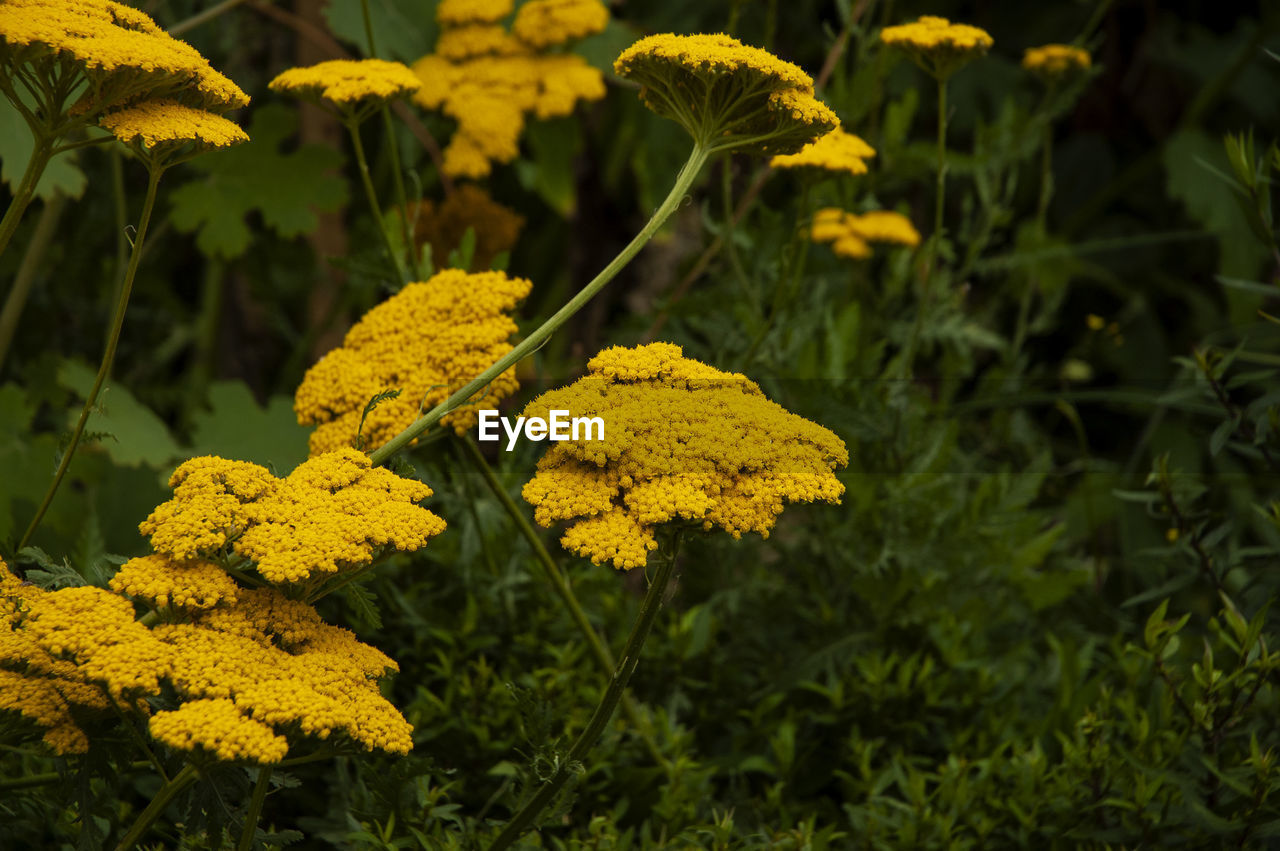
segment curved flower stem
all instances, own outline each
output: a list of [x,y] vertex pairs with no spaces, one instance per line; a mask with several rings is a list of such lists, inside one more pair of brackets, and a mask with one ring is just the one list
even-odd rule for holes
[[[533,551],[549,584],[565,605],[582,634],[586,638],[594,656],[603,673],[610,676],[617,665],[608,648],[601,639],[577,599],[570,584],[543,543],[536,531],[505,489],[474,441],[464,437],[457,437],[456,441],[462,444],[466,454]],[[629,693],[624,692],[621,699],[623,711],[641,738],[654,761],[670,773],[670,767],[654,741],[649,719],[642,715]]]
[[604,695],[584,730],[574,743],[554,774],[505,826],[487,851],[498,851],[507,848],[529,828],[538,814],[562,789],[574,767],[584,758],[609,721],[638,663],[640,653],[664,596],[678,556],[679,536],[678,531],[673,539],[670,555],[662,559],[622,653],[622,658]]
[[257,778],[248,807],[241,837],[237,845],[237,851],[248,851],[252,848],[272,773],[272,766],[259,766]]
[[0,256],[4,253],[18,226],[26,209],[32,201],[37,184],[53,154],[53,137],[38,138],[29,161],[8,208],[0,222]]
[[151,802],[143,811],[116,847],[116,851],[126,851],[134,847],[154,822],[163,812],[176,796],[197,780],[199,775],[198,771],[191,763],[187,763],[180,771],[159,790]]
[[353,119],[345,119],[344,123],[351,136],[361,178],[376,226],[380,233],[388,254],[396,269],[400,285],[408,281],[403,261],[393,245],[387,232],[379,201],[371,179],[368,162],[360,136],[359,123]]
[[429,411],[372,454],[371,459],[374,464],[381,464],[424,432],[452,410],[462,404],[506,370],[542,346],[550,336],[599,292],[642,248],[678,206],[710,155],[710,151],[696,143],[691,154],[679,173],[670,192],[642,229],[603,270],[568,302],[506,355],[444,401]]
[[56,230],[57,224],[66,200],[65,196],[58,192],[44,204],[18,270],[12,287],[0,312],[0,369],[1,373],[21,315],[49,245]]
[[18,551],[27,545],[51,503],[70,464],[96,401],[113,363],[132,287],[142,252],[148,226],[156,200],[158,185],[165,168],[158,164],[151,167],[145,198],[124,281],[117,296],[113,321],[95,380],[86,399],[68,445],[64,452],[54,477],[36,513],[18,544]]

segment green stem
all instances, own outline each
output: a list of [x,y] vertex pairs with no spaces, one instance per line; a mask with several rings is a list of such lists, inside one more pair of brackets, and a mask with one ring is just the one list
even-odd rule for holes
[[367,159],[360,136],[359,122],[349,119],[344,122],[353,141],[353,149],[357,160],[358,168],[373,217],[389,256],[396,269],[401,285],[409,280],[402,260],[391,241],[387,231],[379,202],[371,178]]
[[1047,211],[1052,198],[1053,191],[1052,152],[1053,140],[1052,127],[1047,120],[1043,133],[1040,184],[1040,191],[1038,203],[1036,221],[1039,232],[1042,236],[1046,233]]
[[133,825],[117,846],[115,851],[127,851],[135,846],[141,838],[177,795],[183,791],[198,779],[198,770],[188,762],[175,776],[162,787],[150,803],[137,818]]
[[[477,470],[533,551],[547,581],[568,610],[583,636],[587,641],[602,672],[609,676],[615,669],[616,664],[609,650],[599,636],[576,597],[570,584],[547,549],[538,533],[508,493],[473,440],[459,436],[456,441],[463,445],[466,456]],[[659,766],[669,768],[652,736],[652,730],[648,719],[643,716],[628,692],[621,697],[624,712],[643,740],[650,755]]]
[[37,139],[30,159],[7,210],[0,222],[0,255],[2,255],[17,229],[23,215],[32,199],[39,180],[53,153],[53,137]]
[[504,827],[487,851],[498,851],[507,848],[527,830],[544,807],[556,796],[566,783],[572,770],[586,755],[609,721],[638,663],[640,653],[663,599],[678,556],[679,532],[673,537],[671,554],[661,560],[658,570],[647,592],[637,619],[622,652],[622,658],[605,693],[583,732],[574,743],[554,774]]
[[371,17],[370,7],[368,0],[361,0],[361,4],[363,23],[368,43],[368,58],[377,58],[377,51]]
[[45,202],[30,241],[27,245],[12,288],[5,300],[0,316],[0,370],[1,374],[19,320],[44,259],[45,254],[55,232],[60,215],[66,200],[62,193],[56,193],[54,197]]
[[400,210],[401,229],[404,248],[408,255],[408,264],[414,280],[422,280],[422,273],[419,264],[419,253],[416,249],[412,232],[400,158],[394,129],[390,115],[390,109],[384,105],[381,110],[394,179],[394,185]]
[[642,248],[678,206],[709,156],[709,151],[696,143],[689,158],[682,168],[671,191],[640,232],[599,274],[553,315],[506,355],[444,401],[421,417],[371,455],[373,464],[381,464],[441,419],[445,414],[464,403],[507,369],[538,349],[550,336],[599,292]]
[[743,265],[736,246],[734,208],[732,186],[732,154],[726,153],[722,160],[722,196],[724,220],[723,228],[726,251],[738,283],[748,302],[763,319],[763,308],[755,288]]
[[945,199],[947,112],[947,77],[938,78],[938,97],[937,102],[938,114],[937,156],[935,211],[934,222],[934,232],[932,237],[928,267],[928,275],[933,276],[940,242],[942,237]]
[[68,445],[60,462],[53,481],[47,491],[40,506],[18,545],[18,551],[27,545],[52,501],[73,457],[99,393],[111,369],[117,348],[132,287],[139,263],[148,225],[155,203],[159,181],[164,171],[162,166],[156,165],[151,168],[145,198],[124,281],[116,301],[115,312],[105,349],[95,380],[86,399]]
[[258,770],[258,776],[252,794],[247,812],[241,837],[237,846],[237,851],[248,851],[252,848],[272,773],[272,766],[260,766]]
[[191,16],[169,28],[167,32],[172,36],[176,37],[195,28],[200,25],[207,22],[244,3],[247,0],[222,0],[224,1]]

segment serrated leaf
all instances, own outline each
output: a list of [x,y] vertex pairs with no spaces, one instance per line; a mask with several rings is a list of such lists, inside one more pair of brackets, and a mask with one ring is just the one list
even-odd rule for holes
[[217,381],[210,386],[207,400],[208,408],[193,415],[191,455],[213,455],[247,461],[271,467],[281,474],[288,473],[308,456],[308,429],[298,424],[292,409],[292,400],[285,396],[274,396],[268,400],[266,408],[260,407],[244,383],[237,381]]
[[345,602],[351,607],[353,614],[353,619],[360,629],[380,629],[382,625],[380,613],[376,605],[376,597],[369,589],[357,582],[352,582],[342,588],[340,592]]
[[[126,388],[113,381],[104,385],[94,410],[88,417],[86,431],[110,434],[115,439],[102,442],[102,447],[116,464],[135,467],[143,464],[154,467],[163,467],[181,455],[182,451],[158,416],[134,397]],[[78,393],[82,399],[88,395],[94,381],[95,372],[82,362],[65,360],[58,369],[59,384]],[[68,428],[73,428],[80,411],[68,411]]]
[[173,191],[171,221],[182,232],[197,232],[197,247],[207,256],[232,259],[247,251],[251,234],[245,218],[258,211],[264,223],[282,237],[294,237],[312,232],[319,224],[315,210],[333,211],[347,200],[346,182],[330,173],[343,162],[340,153],[322,145],[304,145],[288,153],[281,153],[282,144],[296,132],[297,112],[283,105],[270,105],[257,110],[248,129],[250,141],[242,145],[206,155],[193,161],[191,166],[206,173],[204,177],[189,181]]
[[[6,99],[0,97],[0,177],[8,186],[11,191],[19,184],[34,149],[34,140],[27,124],[15,107]],[[77,199],[83,195],[87,182],[86,176],[76,163],[76,151],[55,155],[47,165],[36,187],[36,194],[45,201],[53,197],[57,191],[70,198]]]

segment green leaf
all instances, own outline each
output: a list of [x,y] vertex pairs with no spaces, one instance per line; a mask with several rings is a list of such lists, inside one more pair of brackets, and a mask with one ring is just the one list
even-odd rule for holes
[[[12,191],[20,183],[24,171],[34,149],[34,140],[27,124],[15,107],[6,99],[0,98],[0,177]],[[75,200],[83,195],[87,182],[85,174],[76,164],[76,151],[55,155],[47,165],[36,187],[36,194],[47,202],[57,191]]]
[[[436,39],[436,27],[433,11],[418,0],[367,0],[378,57],[410,63],[432,50]],[[361,54],[368,56],[368,45],[361,0],[329,0],[323,6],[326,19],[333,32],[341,39],[357,47]]]
[[[103,388],[86,424],[86,432],[110,434],[113,439],[104,441],[102,446],[114,463],[123,466],[140,466],[163,467],[182,455],[182,451],[159,416],[139,402],[126,388],[111,380]],[[95,372],[82,362],[65,360],[58,369],[58,383],[80,395],[81,400],[86,397],[95,379]],[[68,429],[73,428],[80,411],[68,411]]]
[[251,141],[234,148],[208,154],[192,162],[192,167],[205,172],[205,176],[183,184],[172,193],[172,223],[182,232],[197,232],[197,246],[206,256],[230,259],[242,255],[248,248],[251,234],[246,219],[251,213],[260,212],[263,222],[280,236],[290,238],[312,232],[319,224],[315,210],[333,211],[347,201],[347,183],[330,173],[343,162],[340,153],[321,145],[304,145],[286,154],[279,149],[295,133],[298,115],[292,108],[276,104],[257,110],[248,129]]
[[308,429],[297,424],[290,398],[282,395],[270,397],[265,408],[259,406],[244,383],[237,381],[217,381],[210,386],[207,400],[208,408],[193,415],[192,455],[216,455],[273,467],[282,476],[305,460],[308,454]]
[[516,170],[523,186],[539,195],[545,203],[563,217],[571,217],[576,207],[576,188],[574,176],[575,159],[582,145],[577,122],[569,118],[548,121],[531,123],[525,130],[524,137],[530,151],[530,159],[517,161]]

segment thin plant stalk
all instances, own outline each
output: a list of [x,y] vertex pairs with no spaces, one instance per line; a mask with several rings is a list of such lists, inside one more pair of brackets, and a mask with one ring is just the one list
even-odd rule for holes
[[369,166],[360,136],[359,123],[351,117],[344,121],[352,139],[354,151],[363,185],[374,219],[390,258],[396,269],[400,283],[404,283],[408,281],[403,261],[392,242],[386,228],[379,201],[371,179]]
[[137,818],[132,826],[116,847],[116,851],[127,851],[135,846],[142,837],[178,794],[182,792],[198,779],[199,772],[191,763],[187,763],[179,772],[160,789],[150,803]]
[[[610,676],[617,666],[612,654],[599,636],[576,597],[569,582],[527,518],[512,499],[475,443],[469,439],[460,437],[456,440],[463,445],[466,456],[477,470],[533,551],[547,581],[568,610],[591,649],[592,653],[603,673]],[[654,761],[665,769],[669,767],[652,736],[652,731],[648,719],[643,716],[629,694],[624,692],[621,699],[624,713],[641,737]]]
[[390,156],[398,205],[400,210],[401,232],[405,250],[408,256],[408,265],[415,281],[423,278],[419,263],[419,256],[414,243],[400,157],[389,108],[385,104],[381,109],[388,150]]
[[36,513],[18,544],[19,551],[27,545],[50,505],[67,471],[102,387],[112,367],[118,344],[132,287],[140,260],[148,226],[155,204],[159,182],[165,169],[158,164],[151,167],[144,202],[125,277],[115,304],[115,311],[105,348],[94,382],[87,396],[67,447],[64,452],[54,477]]
[[650,585],[630,635],[623,649],[621,660],[600,702],[588,723],[552,776],[510,820],[489,847],[489,851],[501,851],[507,848],[531,826],[539,813],[549,804],[565,785],[570,775],[589,751],[609,721],[638,663],[640,653],[662,602],[678,556],[679,536],[679,531],[673,537],[670,553],[660,560],[658,569]]
[[406,428],[371,455],[373,464],[381,464],[420,435],[453,409],[463,404],[507,369],[540,348],[550,336],[599,292],[640,251],[678,206],[712,152],[700,144],[695,144],[689,158],[680,171],[670,192],[642,229],[600,273],[554,314],[513,349],[471,381]]
[[53,154],[53,139],[49,137],[36,138],[35,146],[8,208],[0,222],[0,256],[3,254],[17,229],[22,217],[32,200],[40,178]]
[[272,774],[272,766],[259,766],[258,774],[246,814],[241,836],[237,846],[237,851],[251,851]]
[[27,245],[13,284],[0,312],[0,370],[1,374],[20,318],[54,233],[66,199],[61,193],[56,193],[43,207],[30,240]]

